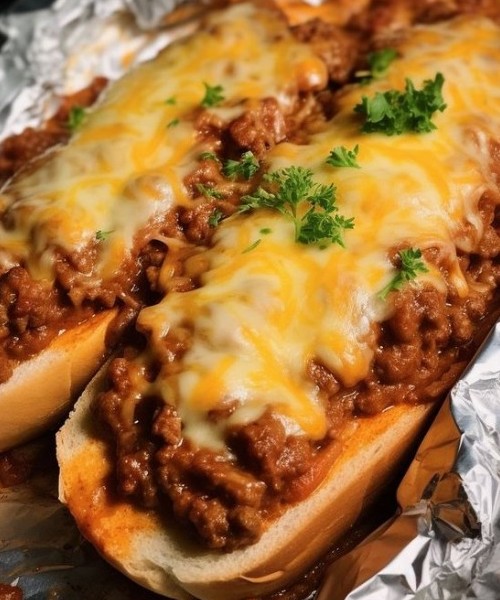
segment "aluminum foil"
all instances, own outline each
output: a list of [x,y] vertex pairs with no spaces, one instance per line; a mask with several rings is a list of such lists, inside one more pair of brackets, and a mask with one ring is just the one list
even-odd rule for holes
[[454,388],[421,446],[398,491],[402,513],[363,544],[330,567],[318,600],[418,600],[465,599],[498,600],[500,596],[500,321],[491,332],[475,360]]
[[[160,49],[177,37],[186,33],[192,28],[192,24],[170,28],[161,28],[162,23],[183,0],[62,0],[57,0],[50,9],[6,16],[0,19],[0,31],[8,38],[0,54],[0,140],[11,134],[20,132],[28,126],[37,126],[54,113],[58,96],[71,93],[86,87],[96,75],[101,75],[114,80],[132,66],[156,55]],[[192,2],[193,6],[204,7],[202,2]]]

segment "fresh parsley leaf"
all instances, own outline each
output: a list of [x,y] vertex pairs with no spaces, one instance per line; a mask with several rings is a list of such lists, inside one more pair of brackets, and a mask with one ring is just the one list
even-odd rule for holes
[[441,73],[437,73],[434,80],[425,80],[421,90],[416,90],[412,82],[406,78],[405,92],[390,90],[383,93],[377,92],[373,98],[363,97],[361,103],[354,108],[355,112],[361,114],[366,120],[361,130],[367,133],[380,132],[389,135],[398,135],[408,131],[420,133],[429,132],[436,128],[435,124],[430,120],[436,111],[443,111],[446,107],[442,94],[442,87],[445,79]]
[[245,253],[247,253],[253,250],[260,244],[262,240],[260,239],[258,239],[242,251],[243,255]]
[[171,128],[177,126],[180,122],[181,121],[177,118],[176,118],[172,120],[167,124],[167,128]]
[[226,177],[233,179],[237,177],[241,177],[247,180],[251,178],[258,170],[260,166],[259,162],[251,151],[247,151],[242,154],[240,160],[238,161],[230,159],[226,161],[223,168],[223,172]]
[[98,241],[102,241],[106,240],[109,235],[115,231],[113,230],[104,231],[102,230],[98,230],[95,235],[95,236]]
[[208,151],[204,152],[202,152],[199,156],[199,160],[203,161],[204,160],[212,160],[216,162],[220,162],[219,159],[215,153]]
[[323,248],[327,246],[326,242],[331,243],[336,243],[343,247],[345,246],[343,239],[343,232],[347,229],[353,229],[354,225],[354,218],[347,219],[340,215],[323,212],[314,212],[310,209],[302,220],[298,236],[297,241],[305,244],[318,243]]
[[391,280],[377,295],[383,300],[384,300],[390,292],[400,290],[404,284],[416,278],[418,274],[428,272],[428,269],[422,259],[422,254],[420,249],[416,248],[407,248],[409,249],[399,251],[399,257],[401,265],[397,273]]
[[199,183],[197,183],[195,187],[198,192],[206,197],[211,198],[221,199],[225,197],[223,193],[217,190],[211,186]]
[[176,105],[177,101],[177,100],[175,96],[172,96],[168,98],[164,101],[165,106],[166,105]]
[[211,86],[204,82],[203,84],[205,88],[205,94],[200,104],[204,107],[211,107],[215,106],[224,100],[223,89],[222,85]]
[[260,233],[264,235],[268,235],[268,234],[272,233],[272,229],[267,227],[260,229]]
[[326,163],[332,166],[336,167],[340,167],[361,168],[357,161],[357,156],[359,151],[359,147],[360,146],[356,145],[353,150],[349,150],[343,146],[339,146],[334,148],[330,153],[328,158],[326,159]]
[[217,227],[223,218],[224,214],[220,209],[216,208],[212,213],[208,219],[208,223],[210,227]]
[[69,113],[67,125],[71,133],[75,133],[82,125],[84,121],[86,116],[86,109],[80,106],[75,106],[70,109]]
[[370,69],[371,78],[379,78],[383,76],[392,62],[394,61],[397,56],[397,51],[391,48],[385,48],[368,54],[367,58]]
[[363,70],[359,70],[354,75],[359,78],[361,84],[369,84],[373,79],[378,79],[385,75],[390,65],[397,56],[397,51],[391,48],[387,48],[372,52],[367,56],[368,68]]
[[354,228],[354,220],[345,218],[333,213],[337,213],[336,196],[336,189],[334,185],[325,185],[313,182],[313,174],[311,170],[298,166],[293,166],[264,175],[264,185],[257,188],[254,194],[243,196],[239,210],[241,212],[261,208],[267,208],[276,210],[291,220],[295,228],[295,241],[304,244],[318,244],[321,248],[330,243],[337,243],[343,246],[343,230]]

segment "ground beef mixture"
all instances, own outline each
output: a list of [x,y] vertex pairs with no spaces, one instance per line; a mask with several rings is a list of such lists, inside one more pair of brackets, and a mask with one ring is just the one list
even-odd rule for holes
[[49,473],[54,473],[57,466],[55,454],[54,440],[47,436],[27,445],[17,447],[0,453],[0,489],[16,486],[31,480],[32,476],[36,476],[42,473],[46,482]]
[[18,587],[0,583],[0,600],[23,600],[24,596],[22,590]]
[[33,464],[29,457],[18,450],[8,452],[0,453],[0,488],[5,487],[9,487],[20,484],[29,479],[31,473],[33,468]]
[[6,138],[0,145],[0,185],[19,172],[30,163],[30,161],[41,156],[48,150],[59,144],[66,143],[71,133],[68,126],[68,120],[71,109],[75,107],[86,107],[93,104],[106,86],[107,82],[106,78],[98,77],[86,88],[76,93],[63,98],[56,113],[40,128],[27,128],[22,133]]

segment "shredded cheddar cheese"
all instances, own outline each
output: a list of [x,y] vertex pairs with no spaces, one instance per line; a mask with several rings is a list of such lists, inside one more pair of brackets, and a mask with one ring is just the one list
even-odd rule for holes
[[135,233],[158,215],[164,214],[171,206],[190,202],[182,178],[195,167],[200,150],[192,117],[193,110],[201,106],[205,82],[223,87],[225,100],[211,110],[224,121],[242,114],[244,101],[274,96],[286,109],[298,89],[312,89],[326,82],[326,68],[306,45],[296,41],[275,13],[258,10],[251,4],[243,4],[208,17],[202,30],[187,40],[170,46],[155,59],[134,69],[111,87],[97,107],[89,111],[66,147],[56,150],[40,167],[18,177],[3,193],[0,204],[7,207],[10,228],[1,227],[0,272],[18,262],[23,264],[35,278],[52,280],[55,250],[60,247],[65,253],[81,252],[94,239],[97,231],[113,231],[99,247],[99,255],[92,281],[109,276],[120,267],[132,247]]
[[[169,292],[161,303],[141,311],[138,327],[150,334],[152,351],[168,331],[182,325],[192,329],[191,345],[180,360],[180,372],[161,374],[153,385],[166,401],[175,405],[184,422],[184,435],[215,449],[223,449],[223,427],[236,423],[246,423],[260,416],[268,405],[283,418],[289,433],[302,433],[315,440],[326,434],[327,421],[322,396],[306,374],[312,358],[325,365],[344,386],[354,386],[366,376],[374,354],[374,325],[389,317],[391,307],[377,295],[395,273],[388,256],[393,247],[438,248],[448,257],[451,268],[448,283],[435,267],[418,277],[441,290],[450,284],[463,296],[468,290],[457,261],[457,249],[470,252],[483,233],[477,204],[483,192],[494,187],[487,139],[500,139],[498,69],[500,62],[500,29],[491,22],[482,19],[466,19],[415,28],[410,38],[399,46],[400,56],[392,63],[386,74],[367,85],[348,87],[339,100],[341,108],[323,131],[314,135],[307,145],[279,144],[269,153],[269,171],[300,165],[313,171],[317,182],[336,185],[339,210],[355,219],[355,228],[345,233],[345,248],[333,244],[324,249],[295,243],[292,224],[277,213],[264,209],[229,218],[218,226],[213,246],[205,252],[208,268],[198,289],[183,293]],[[406,133],[396,136],[361,133],[361,121],[353,111],[363,95],[403,88],[408,77],[418,86],[438,72],[444,75],[443,95],[448,108],[434,116],[436,129],[426,134]],[[326,162],[333,147],[360,148],[356,158],[360,169],[334,168]],[[206,413],[228,399],[239,403],[224,425],[209,423]]]

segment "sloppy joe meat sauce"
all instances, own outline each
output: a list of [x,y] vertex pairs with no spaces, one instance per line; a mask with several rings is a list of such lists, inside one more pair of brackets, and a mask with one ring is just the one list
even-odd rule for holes
[[[133,363],[141,343],[126,349],[122,357],[114,359],[109,370],[110,389],[100,397],[96,410],[116,448],[116,481],[120,493],[147,507],[168,506],[207,546],[228,551],[257,541],[268,522],[286,506],[307,496],[318,484],[340,448],[339,436],[345,422],[377,413],[394,404],[430,402],[442,396],[462,370],[476,346],[478,328],[498,299],[495,295],[500,279],[500,211],[495,199],[485,194],[479,204],[485,232],[475,252],[461,257],[461,267],[469,283],[481,282],[481,290],[464,298],[429,287],[417,289],[410,286],[393,295],[394,316],[377,327],[378,348],[368,377],[354,388],[344,388],[324,365],[311,360],[307,375],[328,397],[328,435],[320,442],[311,442],[299,436],[287,435],[279,419],[270,410],[252,424],[232,428],[226,441],[235,458],[230,460],[210,450],[197,448],[182,438],[182,423],[175,410],[157,397],[133,398],[137,378],[154,379],[157,368],[153,361],[140,374]],[[498,3],[486,0],[426,1],[421,3],[374,1],[345,29],[317,21],[296,27],[296,37],[311,44],[324,59],[331,77],[329,88],[313,96],[297,96],[292,113],[284,115],[273,98],[266,98],[223,128],[203,109],[194,116],[199,136],[221,157],[237,157],[246,149],[262,159],[271,146],[285,139],[306,144],[308,132],[332,115],[334,93],[361,66],[366,51],[383,45],[382,34],[396,37],[411,23],[448,18],[460,13],[480,12],[498,19]],[[92,249],[83,257],[60,257],[55,288],[33,281],[21,266],[0,277],[0,381],[7,380],[14,365],[41,350],[67,319],[83,319],[93,312],[118,303],[124,306],[130,319],[142,305],[157,298],[159,269],[166,259],[172,265],[169,290],[187,291],[199,286],[198,274],[185,271],[186,255],[168,252],[161,242],[146,242],[148,231],[138,232],[133,256],[120,275],[91,298],[72,286],[79,261],[92,260]],[[217,209],[226,217],[236,209],[238,198],[258,183],[259,174],[251,182],[229,181],[214,160],[202,160],[184,181],[194,200],[193,207],[173,209],[164,219],[159,232],[186,242],[188,246],[209,245],[213,230],[209,219]],[[0,149],[0,173],[6,180],[28,160],[67,139],[67,105],[40,131],[29,130],[4,142]],[[198,198],[196,190],[199,183],[225,186],[225,200]],[[165,350],[173,362],[185,351],[188,341],[165,337]],[[104,83],[99,81],[73,103],[82,105],[93,102]],[[445,270],[443,259],[432,248],[424,252],[426,261]],[[125,405],[135,402],[129,421],[122,419]],[[210,416],[215,422],[225,415],[215,412]],[[500,173],[500,163],[492,167]]]
[[23,600],[24,595],[20,587],[8,585],[0,583],[0,600]]

